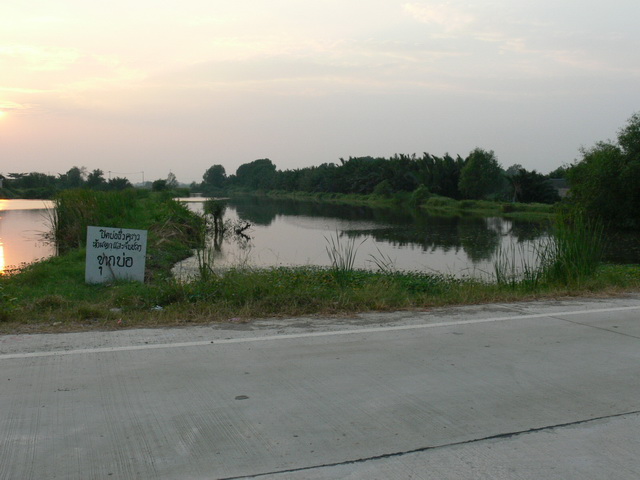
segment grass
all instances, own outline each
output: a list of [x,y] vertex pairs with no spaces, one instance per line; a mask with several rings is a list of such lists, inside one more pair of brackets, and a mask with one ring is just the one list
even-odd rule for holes
[[549,281],[567,284],[572,283],[579,283],[595,274],[601,261],[605,245],[604,227],[601,222],[591,220],[582,215],[563,215],[556,220],[555,231],[550,242],[541,254],[544,274]]
[[[146,283],[124,282],[88,286],[84,281],[84,250],[82,246],[71,249],[65,254],[23,268],[10,275],[0,277],[0,332],[36,332],[198,324],[270,316],[337,315],[376,310],[420,309],[451,305],[528,300],[536,298],[636,292],[640,290],[640,265],[602,265],[599,258],[603,240],[601,227],[580,218],[565,218],[557,224],[555,235],[548,245],[538,251],[539,258],[534,264],[521,263],[517,250],[506,252],[496,266],[496,282],[475,278],[459,278],[433,273],[396,271],[388,257],[373,258],[377,271],[357,270],[353,268],[359,245],[353,240],[338,236],[327,238],[327,253],[332,260],[332,267],[269,268],[265,269],[237,268],[185,282],[174,279],[169,272],[173,263],[191,253],[191,247],[201,245],[202,218],[193,216],[185,207],[169,199],[144,197],[135,198],[132,208],[123,219],[114,218],[113,222],[131,222],[127,227],[148,229],[149,237]],[[86,227],[73,225],[79,231]],[[80,197],[86,203],[90,198]]]
[[[332,315],[377,310],[420,309],[449,305],[510,301],[601,293],[618,293],[640,290],[640,266],[600,266],[595,274],[577,283],[540,282],[533,288],[527,284],[489,282],[476,279],[458,279],[442,275],[413,272],[388,273],[352,270],[347,278],[337,278],[331,268],[313,268],[233,269],[204,281],[181,282],[168,278],[145,284],[118,281],[111,285],[85,285],[79,253],[30,266],[13,277],[3,279],[3,293],[7,299],[16,298],[9,307],[0,309],[5,312],[0,328],[0,332],[53,331],[92,329],[110,329],[138,326],[167,326],[227,321],[232,318],[246,319],[271,316]],[[51,282],[52,277],[63,281]]]
[[311,193],[305,192],[269,191],[266,195],[272,198],[280,198],[333,204],[387,208],[396,208],[402,206],[418,207],[430,213],[441,215],[455,216],[466,215],[495,216],[532,221],[553,220],[556,215],[556,206],[547,204],[534,204],[515,203],[481,200],[457,200],[447,197],[432,195],[418,198],[411,192],[398,192],[389,197],[372,194]]
[[579,285],[590,280],[597,272],[601,262],[605,246],[605,236],[603,223],[589,220],[583,214],[561,214],[556,220],[552,235],[545,241],[533,248],[533,252],[525,252],[522,244],[500,252],[494,266],[495,277],[498,285],[535,291],[541,284],[558,285]]
[[356,245],[356,238],[345,238],[336,231],[335,236],[325,237],[327,243],[326,248],[327,253],[331,262],[331,271],[337,283],[343,287],[349,282],[353,274],[358,247],[364,243],[366,239]]

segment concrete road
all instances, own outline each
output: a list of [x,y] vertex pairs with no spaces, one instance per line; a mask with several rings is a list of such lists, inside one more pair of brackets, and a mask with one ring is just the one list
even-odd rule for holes
[[232,478],[295,479],[638,479],[640,470],[640,295],[623,298],[506,304],[387,314],[368,314],[349,319],[311,318],[272,320],[181,329],[131,330],[69,334],[0,336],[0,479],[228,479]]

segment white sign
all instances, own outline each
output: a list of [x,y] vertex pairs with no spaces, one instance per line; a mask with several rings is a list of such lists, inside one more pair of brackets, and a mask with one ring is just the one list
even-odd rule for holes
[[147,240],[147,230],[125,229],[89,226],[87,230],[87,239],[85,281],[89,283],[101,283],[118,279],[132,280],[144,282],[145,263]]

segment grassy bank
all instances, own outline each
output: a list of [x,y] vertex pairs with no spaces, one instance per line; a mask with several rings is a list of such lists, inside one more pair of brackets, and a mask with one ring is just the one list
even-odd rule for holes
[[415,207],[422,209],[427,212],[440,215],[463,215],[496,216],[533,221],[542,220],[552,220],[556,213],[555,205],[531,203],[533,204],[488,201],[482,200],[457,200],[450,198],[433,195],[422,197],[415,192],[398,193],[391,196],[327,193],[288,192],[284,191],[271,191],[263,194],[271,198],[292,199],[302,201],[319,202],[344,205],[378,207],[382,208]]
[[331,269],[307,268],[280,268],[257,270],[232,270],[204,281],[182,283],[168,278],[158,279],[145,284],[120,282],[109,285],[85,285],[83,251],[78,251],[30,267],[9,279],[3,279],[0,292],[3,305],[3,320],[0,324],[0,332],[62,331],[92,329],[112,329],[143,326],[170,326],[246,320],[269,316],[340,315],[364,311],[388,311],[402,309],[421,309],[451,305],[486,303],[586,295],[607,295],[640,290],[640,266],[601,266],[590,278],[568,283],[543,281],[534,286],[525,282],[490,283],[474,279],[461,279],[421,273],[390,273],[362,271],[345,271],[339,279]]
[[[170,274],[171,264],[191,253],[191,248],[200,245],[202,220],[171,199],[148,194],[130,194],[122,198],[95,197],[88,193],[71,193],[58,199],[57,229],[66,226],[56,233],[67,242],[66,253],[0,278],[0,333],[122,328],[144,326],[169,326],[246,320],[268,316],[341,315],[374,310],[422,309],[450,305],[523,300],[583,295],[601,295],[640,291],[640,265],[617,266],[601,264],[599,260],[602,244],[601,231],[595,226],[571,218],[560,224],[552,242],[540,249],[540,266],[515,265],[505,256],[504,261],[496,262],[495,281],[467,278],[461,279],[439,274],[395,271],[391,265],[381,260],[378,271],[353,270],[353,260],[359,246],[328,239],[327,252],[334,266],[327,268],[276,268],[264,269],[238,268],[186,282],[177,281]],[[90,286],[84,283],[84,249],[82,238],[87,224],[148,229],[149,235],[146,283],[119,282]]]

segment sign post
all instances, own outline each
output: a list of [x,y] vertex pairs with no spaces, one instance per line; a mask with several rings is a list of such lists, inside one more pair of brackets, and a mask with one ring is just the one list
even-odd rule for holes
[[144,282],[147,239],[147,230],[141,230],[88,226],[87,231],[87,241],[85,279],[86,283],[102,283],[119,279]]

